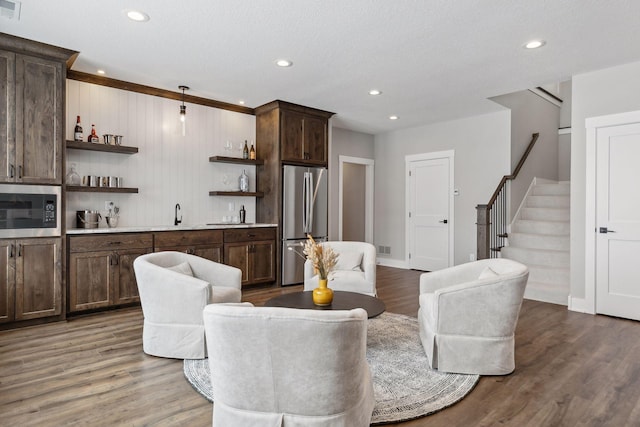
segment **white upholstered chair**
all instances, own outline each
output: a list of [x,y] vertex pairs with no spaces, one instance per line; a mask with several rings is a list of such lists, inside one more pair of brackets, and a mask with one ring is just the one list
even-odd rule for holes
[[236,268],[184,253],[168,251],[147,254],[137,257],[133,263],[144,317],[143,334],[143,349],[146,354],[163,357],[186,359],[201,359],[206,357],[205,335],[202,314],[204,307],[212,303],[235,303],[241,301],[241,271]]
[[[330,247],[339,255],[335,269],[329,276],[328,287],[334,290],[360,293],[376,297],[376,254],[375,247],[371,244],[364,242],[340,241],[333,241],[331,242],[324,242],[320,245]],[[304,266],[304,291],[310,291],[318,287],[318,277],[314,272],[312,263],[307,260]]]
[[487,375],[503,375],[511,373],[515,369],[514,350],[514,334],[528,277],[528,270],[526,266],[508,259],[489,259],[468,263],[421,275],[418,318],[421,340],[432,368],[447,372]]
[[366,358],[367,315],[364,309],[323,311],[273,307],[248,307],[220,304],[206,306],[203,314],[205,325],[214,402],[213,426],[301,426],[310,427],[331,426],[354,427],[370,425],[374,403],[373,388],[370,371]]

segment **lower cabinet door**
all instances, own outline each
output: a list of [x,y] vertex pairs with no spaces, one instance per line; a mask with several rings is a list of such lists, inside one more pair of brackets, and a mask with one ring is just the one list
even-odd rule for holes
[[40,238],[36,239],[22,239],[16,241],[16,267],[15,316],[16,320],[24,320],[59,315],[62,311],[62,296],[61,279],[62,275],[61,254],[62,239],[58,238],[45,239]]
[[271,282],[275,280],[275,268],[274,264],[275,256],[275,241],[265,241],[263,242],[256,242],[251,244],[252,274],[252,282],[255,283]]
[[245,285],[250,284],[250,279],[249,252],[250,244],[241,242],[235,243],[224,243],[224,259],[226,264],[240,269],[242,273],[241,285]]
[[113,287],[112,282],[115,278],[113,272],[113,267],[117,268],[117,254],[111,251],[98,251],[96,252],[85,252],[71,253],[69,256],[69,306],[68,310],[71,312],[106,307],[110,305],[112,300],[111,291]]
[[139,302],[139,294],[133,266],[134,260],[141,255],[152,252],[152,248],[144,249],[118,250],[118,259],[117,280],[114,284],[113,301],[115,305],[135,302]]
[[15,297],[15,240],[0,240],[0,323],[9,322],[14,321]]
[[222,245],[213,245],[209,246],[197,246],[193,248],[193,254],[200,257],[219,263],[223,263]]

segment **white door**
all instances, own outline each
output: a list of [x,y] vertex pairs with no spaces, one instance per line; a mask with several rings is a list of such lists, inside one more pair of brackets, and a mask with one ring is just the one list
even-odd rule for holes
[[637,163],[640,158],[640,123],[598,129],[596,146],[596,312],[640,321],[640,197],[637,186],[640,182],[640,168]]
[[433,153],[433,158],[410,160],[407,165],[408,169],[407,195],[408,209],[407,222],[408,262],[409,268],[427,271],[434,271],[451,266],[453,261],[452,251],[453,211],[453,195],[452,152]]

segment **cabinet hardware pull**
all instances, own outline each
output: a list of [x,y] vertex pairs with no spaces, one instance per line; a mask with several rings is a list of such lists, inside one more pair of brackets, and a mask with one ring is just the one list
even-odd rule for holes
[[113,265],[118,265],[119,260],[119,256],[116,254],[113,254],[109,255],[109,265],[115,266]]
[[15,250],[14,244],[10,244],[9,249],[9,258],[13,258],[15,254],[14,252]]
[[10,164],[10,178],[14,178],[15,176],[15,166],[12,164]]
[[112,241],[107,244],[111,245],[120,245],[123,243],[120,241]]
[[16,256],[21,257],[22,255],[22,246],[24,245],[20,244],[18,246],[18,255]]
[[23,169],[22,165],[19,165],[18,168],[18,178],[21,179],[22,179],[22,167]]
[[252,233],[249,233],[246,235],[250,238],[254,238],[255,236],[256,235]]

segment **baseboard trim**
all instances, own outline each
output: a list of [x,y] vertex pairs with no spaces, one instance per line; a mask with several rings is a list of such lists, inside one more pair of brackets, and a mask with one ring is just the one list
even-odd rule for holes
[[582,298],[576,298],[569,295],[568,300],[568,309],[571,311],[591,314],[587,309],[586,299]]
[[381,258],[377,258],[377,264],[382,266],[398,268],[405,269],[409,269],[407,264],[406,261],[402,260],[395,259]]

